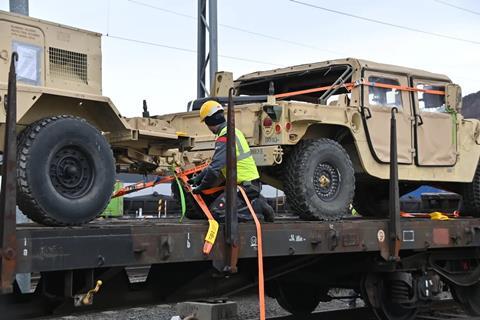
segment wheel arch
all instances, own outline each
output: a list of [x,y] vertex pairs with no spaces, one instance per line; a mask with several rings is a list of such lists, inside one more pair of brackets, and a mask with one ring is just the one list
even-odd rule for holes
[[309,125],[301,139],[302,140],[314,139],[327,138],[333,140],[339,143],[347,152],[354,167],[355,173],[365,172],[361,162],[360,155],[355,143],[355,138],[351,131],[351,129],[347,126],[336,124],[313,123],[313,124]]

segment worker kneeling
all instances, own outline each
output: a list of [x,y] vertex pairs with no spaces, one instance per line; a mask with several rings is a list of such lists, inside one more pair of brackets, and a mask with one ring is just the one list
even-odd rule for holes
[[[202,106],[200,110],[200,118],[216,136],[215,149],[211,163],[196,176],[188,181],[194,186],[193,193],[201,194],[203,190],[219,186],[225,182],[226,172],[226,165],[227,125],[224,115],[224,109],[217,101],[207,101]],[[261,184],[258,171],[247,141],[240,130],[235,129],[236,139],[237,179],[237,184],[243,187],[257,215],[263,215],[265,221],[273,222],[274,218],[274,211],[261,194]],[[211,197],[213,201],[207,201],[212,212],[216,217],[220,221],[224,219],[225,211],[225,194],[223,192],[215,194]],[[245,203],[241,197],[237,200],[238,216],[240,221],[252,220]]]

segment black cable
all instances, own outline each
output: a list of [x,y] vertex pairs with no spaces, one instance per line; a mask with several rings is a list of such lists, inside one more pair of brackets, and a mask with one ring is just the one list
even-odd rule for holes
[[[103,34],[103,36],[110,38],[131,42],[147,45],[165,48],[180,51],[191,53],[196,53],[197,51],[193,49],[184,48],[153,42],[146,41],[135,39],[118,36],[110,34]],[[245,58],[235,56],[223,55],[218,56],[228,59],[246,62],[256,63],[278,67],[283,67],[280,65],[264,61]]]
[[439,0],[434,0],[434,1],[447,6],[451,7],[467,12],[477,15],[480,15],[480,12],[474,11],[467,8],[462,7],[454,5],[445,1]]
[[[289,44],[307,48],[328,52],[336,54],[343,54],[343,53],[318,47],[308,44],[290,40],[267,34],[238,27],[231,25],[219,23],[219,27],[220,26],[224,28],[233,30],[265,38]],[[157,10],[189,19],[195,20],[198,19],[194,16],[171,10],[148,4],[140,1],[134,0],[127,0],[130,2],[138,5],[143,6]]]
[[291,2],[305,6],[318,9],[329,12],[349,17],[370,22],[384,25],[396,28],[424,34],[438,37],[453,40],[474,44],[479,45],[480,43],[479,41],[471,40],[443,34],[428,31],[401,25],[399,25],[380,20],[378,20],[349,13],[320,6],[300,1],[296,0],[290,0]]

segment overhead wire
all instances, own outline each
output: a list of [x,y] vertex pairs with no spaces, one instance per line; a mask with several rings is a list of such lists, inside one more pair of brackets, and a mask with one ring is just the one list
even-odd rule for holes
[[[337,54],[344,54],[344,53],[332,50],[317,47],[313,45],[300,42],[294,41],[276,36],[263,33],[246,29],[231,25],[227,24],[219,23],[218,25],[224,28],[257,36],[276,41],[286,43],[297,46],[317,50]],[[194,20],[198,20],[196,16],[190,15],[176,11],[156,6],[143,2],[135,0],[127,0],[134,4],[146,7],[178,16]]]
[[[185,48],[174,46],[164,44],[160,43],[147,41],[136,39],[113,35],[114,34],[103,34],[104,37],[112,38],[114,39],[131,42],[140,44],[153,46],[160,47],[173,50],[181,51],[189,53],[196,53],[197,51],[193,49]],[[227,59],[245,62],[254,63],[273,66],[276,67],[283,67],[282,65],[276,64],[270,62],[259,60],[244,58],[235,56],[227,55],[220,55],[218,56]]]
[[452,7],[457,9],[460,10],[477,15],[480,15],[480,12],[475,11],[467,8],[458,6],[445,1],[439,0],[433,0],[436,2],[442,4],[446,6]]
[[297,0],[288,0],[291,2],[301,5],[325,11],[349,17],[365,21],[388,26],[409,31],[428,35],[442,38],[452,40],[473,44],[480,45],[480,41],[472,40],[444,34],[429,31],[397,24],[392,23],[385,21],[357,15],[346,12],[333,9],[301,1]]

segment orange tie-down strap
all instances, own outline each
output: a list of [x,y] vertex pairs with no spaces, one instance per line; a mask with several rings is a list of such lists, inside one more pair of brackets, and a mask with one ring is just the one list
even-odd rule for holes
[[184,170],[184,172],[177,170],[177,176],[183,183],[188,192],[192,195],[195,200],[207,218],[209,223],[209,227],[206,235],[204,240],[205,240],[203,249],[203,253],[207,255],[211,252],[217,236],[219,228],[219,223],[215,220],[208,207],[201,196],[197,194],[192,193],[192,187],[188,183],[188,177]]
[[[115,192],[111,197],[114,198],[128,194],[132,193],[148,188],[152,187],[156,185],[170,182],[176,179],[174,174],[170,176],[166,176],[162,178],[158,178],[152,181],[146,182],[140,182],[130,185],[124,187]],[[201,165],[193,167],[193,168],[180,171],[176,174],[179,174],[187,176],[200,171],[207,167],[209,163],[206,163]]]
[[[201,196],[197,194],[193,194],[191,186],[188,183],[188,175],[201,171],[208,166],[208,162],[190,169],[184,170],[176,169],[174,175],[156,179],[154,181],[146,182],[141,182],[131,185],[122,188],[113,194],[112,198],[118,197],[160,184],[170,182],[174,180],[178,177],[183,183],[188,192],[191,193],[207,218],[209,223],[209,228],[206,235],[203,249],[203,253],[207,255],[211,252],[218,233],[219,225],[217,221],[213,217],[208,207]],[[207,192],[212,190],[217,192],[216,188],[206,190]]]
[[257,240],[257,249],[258,271],[258,285],[260,317],[260,320],[265,320],[266,318],[265,298],[264,281],[263,258],[263,241],[262,234],[261,225],[256,214],[246,193],[242,187],[238,186],[239,190],[243,197],[244,201],[245,201],[255,223],[256,228]]
[[364,80],[358,80],[360,81],[351,82],[338,85],[324,86],[284,93],[278,94],[274,96],[276,99],[280,99],[305,94],[316,92],[326,91],[331,89],[344,88],[349,91],[356,87],[360,85],[390,89],[394,89],[404,91],[417,92],[421,92],[429,94],[438,95],[445,95],[445,91],[438,90],[424,89],[398,85],[387,84],[379,82],[371,82]]
[[458,218],[460,217],[460,212],[456,209],[453,213],[449,213],[434,211],[436,212],[426,213],[409,213],[401,211],[400,216],[404,218],[428,218],[434,220],[446,220]]

